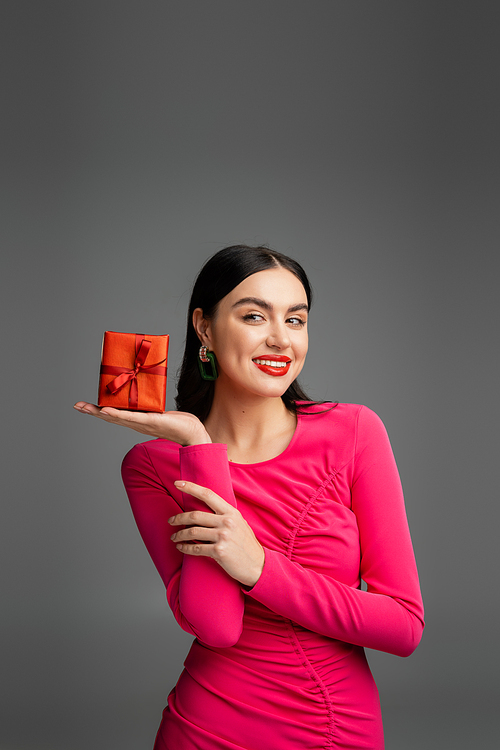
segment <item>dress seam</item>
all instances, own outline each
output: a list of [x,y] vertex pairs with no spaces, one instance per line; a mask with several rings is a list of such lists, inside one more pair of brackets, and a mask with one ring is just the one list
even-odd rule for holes
[[295,625],[292,620],[286,620],[289,627],[289,632],[291,643],[305,670],[309,676],[317,686],[319,690],[327,712],[327,719],[328,723],[326,744],[322,745],[325,750],[333,746],[335,730],[335,710],[327,687],[313,666],[298,638]]
[[316,489],[304,507],[290,531],[286,545],[285,553],[287,558],[291,560],[293,552],[294,545],[299,529],[308,513],[322,491],[330,484],[340,471],[334,469]]
[[[328,728],[327,740],[324,748],[331,748],[334,742],[335,724],[335,713],[332,701],[329,694],[328,689],[323,681],[314,668],[298,638],[294,622],[288,619],[290,638],[292,645],[302,664],[311,679],[315,682],[321,693],[322,699],[327,712]],[[310,510],[326,487],[332,483],[339,470],[333,470],[316,489],[310,497],[291,530],[287,541],[285,554],[287,558],[291,560],[293,554],[295,541],[300,527]]]

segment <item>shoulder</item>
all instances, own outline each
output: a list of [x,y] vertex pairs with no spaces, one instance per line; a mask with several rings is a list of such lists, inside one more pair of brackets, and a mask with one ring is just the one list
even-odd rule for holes
[[313,403],[305,402],[298,402],[299,414],[304,424],[314,425],[327,430],[329,426],[344,427],[351,427],[355,428],[359,420],[361,413],[365,411],[375,414],[365,406],[358,404],[335,402]]
[[361,404],[334,402],[315,403],[299,402],[300,413],[306,423],[312,423],[321,424],[326,427],[328,424],[350,426],[356,429],[359,425],[384,426],[381,418],[372,410],[368,407]]
[[370,408],[362,404],[344,403],[327,403],[323,404],[300,404],[301,435],[304,440],[319,445],[324,445],[326,450],[335,452],[335,465],[340,466],[346,464],[351,461],[354,455],[365,449],[367,445],[388,441],[387,434],[383,423],[379,416]]
[[177,470],[179,465],[179,452],[180,446],[176,443],[163,439],[155,439],[140,443],[135,445],[125,456],[122,463],[122,473],[127,472],[136,471],[142,474],[153,474],[163,476]]
[[152,457],[163,457],[171,455],[178,456],[180,447],[177,443],[164,439],[155,439],[139,443],[132,447],[124,457],[124,461],[133,463],[135,460],[139,460],[145,455]]

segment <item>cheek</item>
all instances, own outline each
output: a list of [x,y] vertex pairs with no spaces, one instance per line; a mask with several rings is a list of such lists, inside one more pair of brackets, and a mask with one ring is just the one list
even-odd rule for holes
[[234,372],[239,373],[245,365],[249,365],[253,354],[252,343],[248,341],[248,336],[243,339],[241,335],[231,335],[229,331],[224,335],[219,336],[215,344],[214,349],[218,360],[223,369],[227,372]]
[[308,351],[308,337],[306,336],[304,340],[299,345],[298,349],[299,353],[299,357],[303,360],[306,356]]
[[221,350],[226,358],[233,360],[246,360],[255,355],[255,352],[259,345],[260,340],[257,334],[252,330],[237,328],[238,329],[228,330],[219,338],[218,342]]

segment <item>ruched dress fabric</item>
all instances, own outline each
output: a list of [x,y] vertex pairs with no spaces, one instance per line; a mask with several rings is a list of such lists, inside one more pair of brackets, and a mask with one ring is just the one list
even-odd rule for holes
[[[384,743],[379,697],[362,647],[407,656],[416,648],[423,630],[423,606],[398,472],[385,428],[376,414],[362,405],[339,404],[328,411],[329,405],[301,407],[309,413],[299,415],[295,433],[287,449],[275,458],[255,464],[229,463],[225,444],[208,444],[183,447],[166,440],[153,440],[135,446],[123,460],[123,478],[140,533],[166,587],[169,604],[180,627],[195,636],[182,673],[169,698],[156,739],[155,750],[256,750],[383,749]],[[206,505],[177,490],[172,482],[181,478],[211,488],[240,511],[265,549],[265,565],[257,584],[248,591],[211,559],[181,554],[169,538],[175,529],[168,524],[169,516]],[[361,591],[361,578],[368,588]]]

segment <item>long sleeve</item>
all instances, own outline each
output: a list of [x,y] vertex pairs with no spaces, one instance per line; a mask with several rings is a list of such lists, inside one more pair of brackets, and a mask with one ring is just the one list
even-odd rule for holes
[[[165,585],[170,608],[180,626],[206,644],[218,648],[228,647],[235,644],[241,635],[244,603],[239,584],[228,576],[213,560],[181,555],[170,538],[175,529],[167,521],[171,516],[195,507],[184,502],[172,483],[181,477],[211,488],[230,502],[236,503],[231,489],[226,486],[228,472],[221,470],[227,463],[225,446],[215,444],[179,448],[180,465],[162,458],[158,446],[164,441],[152,441],[137,445],[125,456],[122,466],[122,476],[137,526],[150,555]],[[195,500],[185,494],[184,500]],[[154,451],[154,462],[149,454]]]
[[[244,596],[238,582],[233,579],[211,558],[184,555],[179,588],[179,604],[183,614],[190,622],[200,620],[200,625],[206,628],[205,619],[208,615],[211,633],[221,634],[224,645],[234,645],[241,635],[244,609]],[[180,478],[211,489],[233,506],[237,506],[229,473],[226,444],[208,444],[187,446],[180,449]],[[196,510],[209,511],[206,504],[190,495],[183,493],[184,511]]]
[[265,549],[266,559],[262,575],[256,585],[246,593],[276,613],[312,631],[343,641],[403,656],[411,654],[420,641],[423,628],[423,609],[416,567],[405,511],[400,479],[385,428],[377,415],[365,407],[360,407],[352,459],[345,468],[349,476],[352,501],[351,510],[355,514],[359,531],[360,553],[360,574],[367,585],[367,591],[347,585],[317,571],[301,566],[277,550]]

